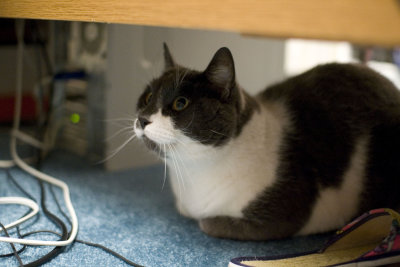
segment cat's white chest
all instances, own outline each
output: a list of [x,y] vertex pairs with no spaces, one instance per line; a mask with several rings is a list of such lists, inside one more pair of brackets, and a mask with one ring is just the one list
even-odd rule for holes
[[[188,175],[179,178],[174,169],[170,167],[171,180],[177,203],[178,210],[184,215],[198,219],[207,217],[227,215],[226,216],[240,217],[241,213],[241,209],[245,200],[242,195],[241,199],[238,199],[238,187],[232,172],[228,168],[227,164],[222,163],[214,166],[201,165],[203,168],[193,168],[188,167]],[[231,183],[227,181],[232,180]]]
[[[276,122],[268,122],[264,112],[255,114],[245,127],[239,137],[230,141],[230,143],[220,148],[211,148],[195,143],[183,145],[173,153],[176,160],[170,158],[168,162],[172,186],[177,203],[177,207],[181,213],[187,216],[198,219],[209,217],[220,216],[242,217],[242,210],[264,190],[275,181],[275,173],[278,163],[277,154],[281,134],[279,125],[270,125]],[[271,130],[267,131],[267,125],[275,127]]]

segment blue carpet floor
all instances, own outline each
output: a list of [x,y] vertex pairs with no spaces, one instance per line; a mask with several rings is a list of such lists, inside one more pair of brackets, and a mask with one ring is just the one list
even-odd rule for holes
[[[163,166],[159,166],[116,172],[105,172],[100,166],[92,165],[83,159],[66,152],[59,151],[51,154],[43,164],[43,171],[61,179],[69,185],[72,199],[80,224],[78,238],[84,240],[103,244],[139,264],[146,266],[227,266],[231,258],[241,256],[259,256],[276,255],[301,252],[319,248],[329,235],[318,235],[266,242],[245,242],[217,239],[207,236],[200,231],[195,221],[180,216],[175,209],[172,194],[168,184],[162,190],[163,178]],[[128,266],[120,260],[97,248],[75,243],[44,266]],[[17,168],[12,168],[11,172],[17,181],[38,200],[40,199],[39,188],[36,180]],[[0,222],[6,224],[24,214],[27,209],[12,205],[0,205]],[[42,213],[38,218],[22,225],[21,233],[25,233],[33,230],[48,229],[58,230]],[[4,170],[0,170],[0,196],[24,196],[8,178]],[[20,255],[24,263],[29,263],[49,251],[47,247],[29,247]],[[61,216],[47,185],[47,204],[50,211]],[[0,258],[0,266],[19,266],[17,261],[14,257]],[[11,251],[9,244],[0,243],[0,255]],[[37,235],[30,237],[58,239],[50,235]],[[61,192],[56,188],[56,194],[61,203],[63,203]],[[8,150],[1,149],[1,158],[8,154]]]

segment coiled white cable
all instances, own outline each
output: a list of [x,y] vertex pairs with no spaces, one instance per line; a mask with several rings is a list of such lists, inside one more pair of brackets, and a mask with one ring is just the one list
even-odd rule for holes
[[[23,205],[29,207],[32,211],[28,214],[21,218],[11,223],[6,225],[5,228],[8,229],[15,227],[36,215],[39,211],[39,208],[37,204],[33,201],[29,199],[21,197],[0,197],[0,204],[14,204]],[[3,231],[2,227],[1,229],[0,227],[0,232]]]
[[39,179],[54,185],[62,189],[65,202],[68,211],[71,217],[72,226],[70,235],[68,239],[64,241],[49,241],[29,239],[24,239],[5,237],[0,237],[0,241],[12,243],[16,243],[30,245],[60,246],[64,246],[68,245],[72,243],[76,237],[78,228],[78,220],[75,211],[71,202],[70,196],[69,189],[66,183],[46,174],[39,171],[26,164],[24,161],[22,161],[16,152],[16,138],[12,136],[11,143],[11,149],[12,157],[15,162],[17,166]]
[[[24,162],[18,155],[16,148],[16,141],[17,137],[15,133],[19,133],[20,118],[21,112],[22,90],[22,76],[24,41],[23,42],[24,30],[24,20],[18,20],[16,25],[17,29],[18,46],[17,55],[17,69],[16,74],[17,78],[15,108],[14,114],[13,133],[11,139],[11,154],[13,161],[16,165],[30,174],[45,182],[52,184],[62,189],[66,207],[70,215],[72,224],[70,236],[67,240],[59,241],[50,241],[30,239],[25,239],[6,237],[0,237],[0,242],[16,243],[28,245],[47,246],[65,246],[71,244],[76,238],[78,230],[78,220],[73,206],[70,197],[69,189],[66,183],[33,168]],[[14,227],[19,224],[14,222]],[[40,141],[35,144],[41,145]]]

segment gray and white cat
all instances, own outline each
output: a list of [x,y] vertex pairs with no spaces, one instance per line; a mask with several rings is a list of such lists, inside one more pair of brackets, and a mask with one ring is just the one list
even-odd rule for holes
[[234,61],[228,48],[222,48],[217,51],[205,71],[201,72],[185,68],[175,63],[166,45],[164,45],[165,69],[163,74],[149,83],[139,100],[137,107],[137,118],[134,123],[135,133],[151,149],[166,159],[178,210],[181,214],[198,220],[201,229],[211,236],[243,240],[263,240],[315,233],[336,229],[364,211],[375,208],[389,207],[396,209],[400,207],[400,94],[391,82],[364,66],[345,64],[329,64],[316,67],[302,74],[270,87],[256,96],[250,96],[235,81]]

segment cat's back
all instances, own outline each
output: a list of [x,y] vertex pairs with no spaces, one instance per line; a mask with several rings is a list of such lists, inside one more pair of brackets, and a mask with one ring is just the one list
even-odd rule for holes
[[346,64],[332,63],[330,64],[320,65],[306,72],[288,79],[281,83],[271,86],[259,95],[262,100],[267,101],[283,100],[287,102],[312,103],[319,102],[333,104],[340,106],[349,103],[355,104],[363,108],[371,108],[375,109],[390,105],[396,105],[400,104],[400,94],[396,87],[387,79],[373,70],[365,66],[357,64]]
[[355,64],[343,64],[333,63],[318,66],[304,73],[286,80],[270,87],[258,95],[260,102],[266,105],[273,103],[280,103],[285,108],[292,119],[292,123],[297,124],[297,128],[314,128],[318,125],[319,129],[326,127],[336,129],[343,134],[347,131],[351,134],[355,132],[368,130],[385,121],[400,121],[400,91],[386,78],[366,66]]

